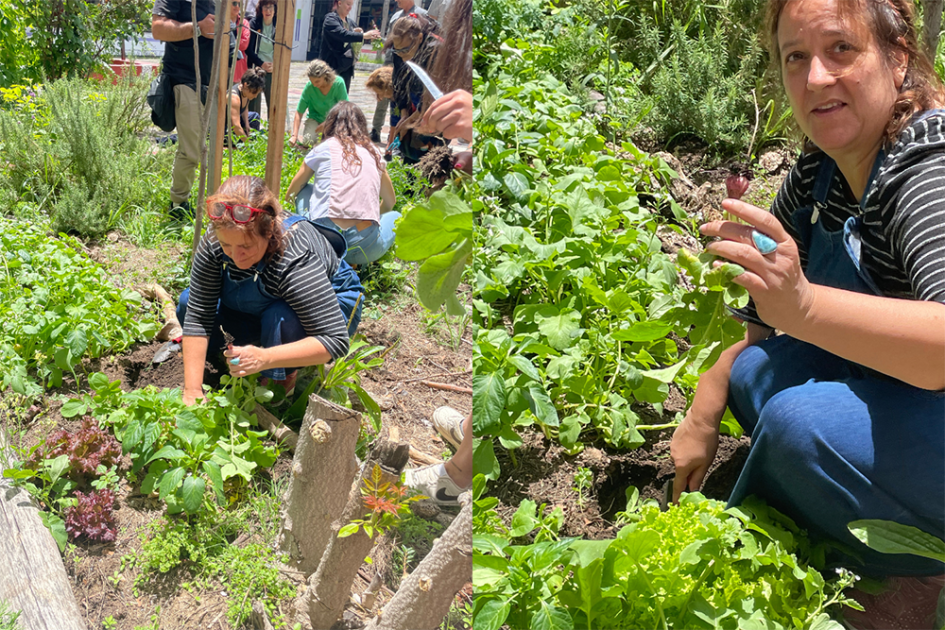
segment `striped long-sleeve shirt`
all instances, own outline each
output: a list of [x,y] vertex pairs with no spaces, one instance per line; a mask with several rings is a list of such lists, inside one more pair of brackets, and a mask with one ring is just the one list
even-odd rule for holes
[[[283,254],[267,262],[259,276],[265,288],[272,296],[284,299],[298,316],[306,333],[321,342],[334,359],[345,356],[348,352],[349,342],[346,325],[330,280],[337,270],[339,259],[332,247],[313,225],[307,222],[298,222],[286,232],[287,243]],[[216,314],[217,302],[221,294],[224,262],[232,280],[238,281],[256,276],[258,265],[242,271],[226,257],[212,229],[204,235],[195,256],[191,275],[190,296],[183,327],[183,335],[209,337]]]
[[[923,120],[912,123],[889,150],[872,184],[863,211],[861,262],[884,296],[945,303],[945,114],[934,114]],[[798,245],[802,267],[807,266],[808,254],[790,216],[799,208],[814,205],[813,184],[825,156],[820,151],[802,155],[782,185],[771,210]],[[847,218],[861,214],[860,207],[841,172],[837,168],[825,203],[816,205],[823,228],[829,231],[841,230]],[[760,322],[752,304],[735,314],[751,321]]]

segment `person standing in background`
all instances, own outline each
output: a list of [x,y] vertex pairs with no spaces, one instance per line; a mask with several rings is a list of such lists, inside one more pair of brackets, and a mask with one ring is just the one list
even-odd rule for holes
[[[377,104],[373,118],[371,137],[373,142],[379,142],[384,119],[389,109],[391,116],[390,126],[392,132],[400,118],[400,113],[397,107],[393,103],[391,98],[385,98]],[[427,11],[421,7],[416,5],[413,0],[395,0],[399,9],[389,20],[386,36],[390,36],[395,22],[405,15],[413,14],[418,16],[427,15]],[[404,63],[393,51],[392,47],[386,45],[384,55],[384,66],[393,66],[395,76]],[[388,145],[392,138],[388,137],[387,141]]]
[[230,27],[232,40],[238,47],[237,59],[233,65],[234,69],[232,80],[234,84],[238,84],[248,68],[247,60],[245,54],[250,42],[249,22],[241,17],[240,12],[240,8],[241,4],[239,0],[230,0]]
[[[182,220],[187,216],[193,217],[194,213],[189,203],[189,198],[200,157],[200,126],[196,72],[194,60],[193,38],[194,32],[190,0],[156,0],[152,12],[151,32],[154,38],[165,43],[163,59],[163,71],[173,86],[178,143],[172,174],[169,213],[175,219]],[[213,58],[213,43],[215,20],[215,3],[211,0],[195,0],[197,27],[199,31],[199,52],[202,95],[204,99],[209,85]]]
[[349,14],[353,6],[353,0],[335,0],[331,11],[325,17],[322,29],[322,38],[319,58],[326,62],[343,80],[345,84],[346,91],[350,91],[350,85],[354,72],[356,59],[350,44],[366,41],[372,41],[380,36],[379,31],[375,29],[364,33],[350,20]]
[[[277,19],[277,13],[276,0],[259,0],[256,13],[250,24],[250,38],[247,53],[249,68],[260,67],[266,72],[264,89],[262,93],[265,97],[267,108],[267,113],[271,115],[271,92],[274,52],[274,43]],[[261,95],[250,101],[249,110],[257,113],[261,113],[262,100]]]

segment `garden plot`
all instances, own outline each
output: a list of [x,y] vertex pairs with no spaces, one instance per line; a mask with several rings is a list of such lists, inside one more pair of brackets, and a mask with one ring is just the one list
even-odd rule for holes
[[[279,507],[288,479],[293,454],[278,450],[269,437],[261,434],[239,444],[249,444],[242,460],[254,462],[252,474],[229,476],[217,489],[212,471],[201,477],[202,495],[189,494],[188,475],[176,488],[160,486],[172,467],[157,471],[146,465],[132,473],[136,462],[128,452],[103,460],[102,474],[69,477],[68,471],[37,467],[46,477],[26,477],[62,515],[71,506],[56,502],[54,485],[68,479],[73,489],[91,493],[100,486],[114,493],[113,541],[90,541],[85,537],[74,538],[65,546],[64,561],[80,611],[90,628],[242,628],[251,606],[257,601],[277,627],[292,627],[290,606],[302,582],[301,574],[282,564],[272,544],[281,526]],[[125,343],[127,350],[105,350],[93,359],[68,346],[66,329],[48,343],[69,349],[60,360],[58,378],[55,347],[50,350],[45,392],[35,377],[46,363],[31,355],[34,362],[26,372],[32,389],[17,393],[8,388],[0,404],[0,424],[26,459],[58,430],[71,437],[82,433],[84,415],[109,416],[127,444],[136,442],[122,413],[139,418],[179,413],[179,398],[165,389],[181,387],[183,372],[179,356],[157,366],[150,361],[161,343],[146,340],[159,326],[154,307],[139,298],[131,299],[130,323],[114,328],[141,334]],[[368,302],[359,332],[367,345],[383,347],[383,365],[359,371],[360,384],[383,407],[381,433],[409,443],[432,461],[450,454],[428,420],[434,408],[445,403],[466,411],[472,402],[468,393],[430,388],[423,380],[469,387],[469,333],[464,322],[450,322],[426,314],[412,295],[399,288],[403,278],[378,301]],[[408,513],[381,537],[355,581],[352,593],[364,592],[376,572],[384,578],[375,609],[389,600],[405,575],[417,566],[457,513],[422,502],[414,509],[426,518]],[[174,278],[169,254],[143,250],[119,238],[92,248],[96,258],[108,264],[113,277],[95,276],[102,287],[124,300],[139,283]],[[269,396],[244,385],[223,384],[234,408],[253,406],[253,396]],[[464,628],[463,609],[472,594],[468,588],[458,599],[446,627]],[[367,622],[373,614],[367,609],[348,603],[345,618]],[[365,432],[357,444],[363,455],[373,438],[372,422],[364,415]],[[176,503],[182,515],[166,518],[166,503]],[[7,263],[23,258],[17,250],[3,250]],[[208,362],[209,383],[225,380]],[[58,526],[60,533],[78,526],[68,518]],[[148,261],[155,266],[129,265],[129,260]],[[103,421],[104,434],[109,434],[108,421]],[[391,278],[374,278],[379,285]],[[76,251],[85,247],[69,241]]]

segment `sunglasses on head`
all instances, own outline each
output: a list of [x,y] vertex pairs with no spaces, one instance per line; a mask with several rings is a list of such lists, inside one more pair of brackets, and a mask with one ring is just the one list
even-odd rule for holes
[[246,224],[253,220],[257,213],[268,213],[264,210],[240,204],[228,204],[221,202],[208,203],[207,206],[208,217],[212,220],[218,220],[223,218],[226,212],[229,212],[230,216],[235,223],[240,224]]

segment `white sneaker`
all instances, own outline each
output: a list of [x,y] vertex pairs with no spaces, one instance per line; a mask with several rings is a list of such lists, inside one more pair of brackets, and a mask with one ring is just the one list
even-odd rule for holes
[[405,471],[405,485],[421,494],[426,496],[438,504],[451,506],[458,505],[458,497],[464,490],[452,481],[442,464],[434,464]]
[[432,421],[434,426],[443,438],[450,442],[454,447],[458,449],[463,439],[464,434],[462,426],[465,416],[460,412],[448,406],[441,406],[435,410],[432,416]]

